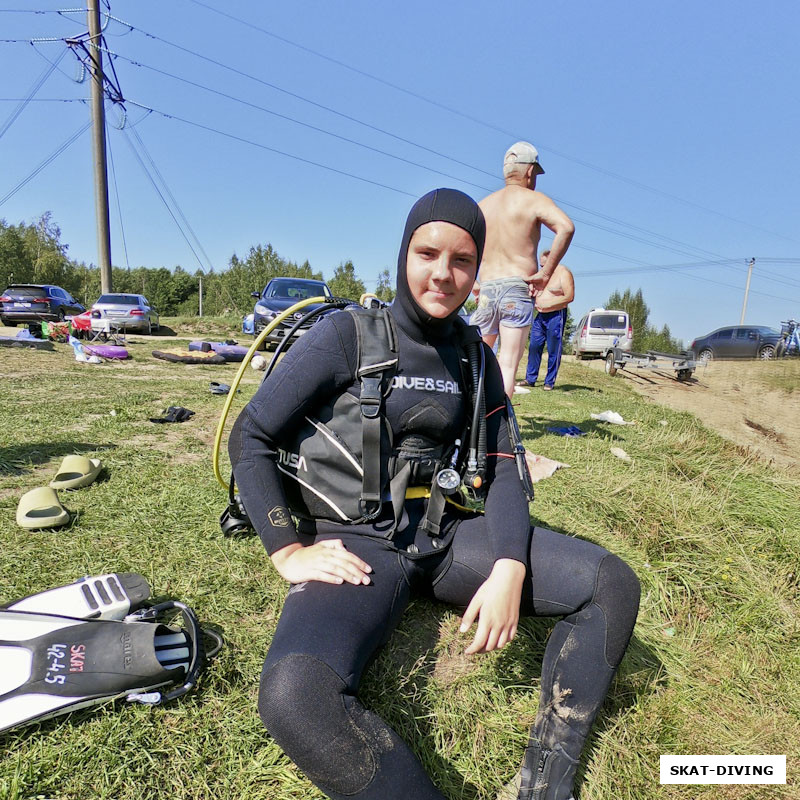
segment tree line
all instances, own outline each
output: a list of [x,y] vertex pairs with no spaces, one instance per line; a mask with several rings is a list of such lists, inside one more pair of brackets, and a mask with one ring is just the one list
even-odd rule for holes
[[[245,257],[232,254],[226,269],[219,271],[189,271],[177,265],[174,269],[138,267],[128,269],[112,266],[112,285],[115,292],[143,294],[162,316],[191,316],[199,313],[200,287],[202,281],[204,315],[245,315],[253,310],[252,292],[262,290],[271,278],[281,276],[324,280],[323,272],[312,269],[308,261],[298,264],[283,258],[268,244],[250,247]],[[10,224],[0,218],[0,291],[12,283],[54,284],[63,287],[88,308],[102,294],[99,267],[70,259],[67,245],[61,242],[61,232],[48,212],[31,224]],[[357,300],[367,290],[364,281],[357,276],[353,262],[348,260],[335,267],[327,283],[334,295]],[[383,269],[374,294],[386,301],[393,299],[394,293],[389,269]]]
[[[165,267],[112,268],[112,284],[115,292],[143,294],[162,316],[193,316],[199,313],[200,285],[202,279],[203,314],[213,316],[234,314],[242,316],[253,310],[252,291],[261,291],[271,278],[282,276],[324,280],[323,272],[312,269],[308,261],[300,264],[282,258],[270,244],[259,244],[250,248],[245,257],[232,255],[226,269],[221,271],[188,271],[179,266],[171,270]],[[88,307],[101,295],[99,267],[68,258],[68,245],[61,243],[61,231],[47,212],[34,223],[13,225],[0,218],[0,291],[12,283],[54,284],[62,287]],[[622,293],[614,291],[604,307],[628,311],[634,333],[633,346],[635,351],[656,350],[672,352],[681,348],[681,342],[672,337],[668,326],[658,329],[649,323],[649,309],[643,298],[641,289],[635,292],[627,289]],[[353,261],[347,260],[334,268],[332,276],[326,282],[335,296],[358,300],[367,289],[365,282],[357,275]],[[388,268],[379,273],[375,294],[387,303],[394,298],[393,280]],[[569,309],[563,347],[569,352],[569,339],[574,329],[574,321]],[[467,311],[474,310],[474,302],[471,297],[467,304]]]
[[633,332],[633,338],[632,347],[635,352],[645,352],[649,350],[671,353],[676,353],[683,349],[682,341],[672,337],[669,326],[665,324],[660,329],[650,324],[649,319],[650,310],[643,298],[641,289],[635,292],[627,289],[622,293],[615,291],[611,294],[605,306],[606,308],[623,310],[628,313]]

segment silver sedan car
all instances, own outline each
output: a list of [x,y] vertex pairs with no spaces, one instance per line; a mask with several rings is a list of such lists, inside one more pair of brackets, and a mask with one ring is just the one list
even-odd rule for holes
[[137,330],[146,334],[159,330],[159,315],[144,296],[136,294],[109,293],[100,296],[98,300],[91,308],[93,318],[107,319],[115,326],[122,330]]

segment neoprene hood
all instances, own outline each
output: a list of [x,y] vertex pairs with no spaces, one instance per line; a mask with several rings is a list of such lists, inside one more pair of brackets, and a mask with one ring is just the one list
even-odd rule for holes
[[427,193],[415,203],[408,215],[398,257],[397,282],[397,294],[393,306],[394,312],[400,311],[398,322],[402,325],[403,317],[426,332],[436,335],[446,334],[458,314],[457,310],[442,319],[433,317],[423,310],[415,301],[408,286],[406,266],[408,248],[414,232],[423,225],[435,221],[449,222],[468,232],[476,244],[479,268],[483,252],[485,239],[485,221],[482,211],[474,200],[464,193],[454,189],[440,188]]

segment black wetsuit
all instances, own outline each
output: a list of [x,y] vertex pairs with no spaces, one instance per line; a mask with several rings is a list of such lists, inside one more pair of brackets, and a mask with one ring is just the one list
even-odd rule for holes
[[[448,506],[438,538],[420,530],[425,500],[406,501],[398,529],[388,540],[385,536],[393,521],[390,503],[376,522],[359,525],[301,522],[297,530],[285,510],[286,503],[276,463],[276,448],[321,400],[349,390],[357,395],[355,325],[349,313],[336,313],[319,322],[293,346],[238,419],[229,445],[235,477],[248,514],[270,554],[292,543],[312,544],[322,539],[337,538],[373,568],[369,587],[311,581],[291,587],[262,672],[259,710],[268,731],[311,780],[335,800],[443,800],[406,744],[378,717],[362,707],[356,696],[363,670],[376,649],[388,640],[410,599],[418,592],[457,606],[467,606],[498,558],[514,558],[528,566],[520,608],[524,615],[564,616],[549,638],[542,669],[540,711],[532,733],[549,749],[558,746],[576,761],[631,634],[638,605],[638,582],[626,564],[596,545],[530,525],[527,504],[513,459],[507,433],[502,377],[494,357],[486,347],[486,405],[488,416],[487,440],[489,457],[485,516],[463,513]],[[440,204],[409,217],[398,269],[398,297],[391,309],[398,327],[399,369],[385,407],[395,442],[412,433],[448,444],[462,434],[467,408],[452,320],[431,320],[412,300],[405,281],[405,254],[414,228],[433,219],[445,219],[470,230],[460,207],[455,212]]]

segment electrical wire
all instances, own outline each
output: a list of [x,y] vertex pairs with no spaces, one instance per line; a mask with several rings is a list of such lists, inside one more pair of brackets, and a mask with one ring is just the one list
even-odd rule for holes
[[269,146],[246,138],[186,119],[177,115],[165,112],[127,99],[127,103],[151,112],[168,119],[172,119],[197,128],[220,135],[227,138],[257,147],[264,150],[288,157],[301,162],[363,182],[411,197],[417,196],[413,193],[367,178],[296,155]]
[[110,57],[119,58],[135,66],[143,68],[225,98],[250,108],[255,109],[322,134],[357,146],[375,153],[388,157],[406,164],[419,167],[429,172],[440,175],[483,190],[489,192],[494,190],[484,185],[473,183],[453,174],[447,173],[359,141],[335,133],[326,129],[302,121],[290,116],[210,87],[192,80],[143,63],[101,47]]
[[[126,102],[168,119],[174,119],[185,124],[270,151],[306,163],[384,188],[413,197],[416,197],[412,193],[356,175],[276,149],[260,143],[208,126],[129,100]],[[731,285],[694,275],[689,276],[691,277],[731,289]],[[774,298],[777,296],[751,290],[750,292]],[[650,271],[647,267],[637,270],[642,273]],[[723,260],[716,265],[727,266]],[[651,268],[658,269],[657,264]]]
[[111,137],[106,136],[106,140],[107,144],[113,184],[117,210],[119,220],[121,235],[125,257],[126,267],[130,272],[130,265],[125,233],[120,199],[113,155],[111,144]]
[[207,268],[213,272],[213,266],[210,259],[184,213],[161,172],[149,152],[137,130],[132,129],[131,132],[145,156],[181,219],[194,240],[206,261]]
[[[483,186],[479,184],[472,183],[456,176],[433,169],[429,167],[395,155],[363,143],[343,137],[321,128],[316,127],[263,107],[234,97],[226,93],[218,91],[194,82],[141,63],[112,52],[100,45],[99,46],[89,42],[89,47],[95,47],[108,53],[112,60],[112,71],[113,69],[113,57],[120,57],[133,64],[139,66],[155,71],[173,78],[177,80],[186,82],[197,87],[228,98],[236,102],[242,103],[263,111],[299,124],[317,131],[365,148],[386,156],[414,165],[431,172],[483,189],[487,191],[492,191],[489,187]],[[132,31],[136,30],[146,36],[163,42],[169,45],[185,51],[195,56],[211,62],[249,78],[257,81],[278,90],[330,112],[346,118],[372,129],[390,136],[404,142],[428,151],[436,155],[460,164],[476,171],[495,177],[494,175],[480,168],[452,158],[427,147],[403,138],[389,132],[363,122],[335,110],[314,102],[262,80],[256,77],[232,68],[208,58],[200,54],[156,36],[140,30],[122,20],[119,20],[106,14],[107,18],[106,25],[111,18],[127,27]],[[298,160],[359,180],[411,196],[415,196],[411,193],[374,181],[340,170],[310,161],[306,159],[268,147],[259,143],[255,142],[197,123],[191,121],[177,116],[146,107],[140,104],[135,104],[149,112],[151,111],[167,118],[172,118],[184,123],[246,143]],[[561,199],[554,198],[564,205],[584,210],[588,213],[610,221],[616,224],[634,229],[654,237],[667,241],[671,241],[688,247],[699,252],[709,253],[709,251],[705,251],[692,245],[687,244],[646,229],[631,225],[620,220],[586,209]],[[683,251],[661,245],[655,244],[653,242],[619,231],[585,220],[576,220],[583,224],[603,230],[612,234],[624,237],[647,245],[677,252],[686,255],[691,255]],[[160,177],[166,190],[170,195],[178,210],[202,251],[202,246],[186,220],[174,198],[163,180],[163,176]],[[650,270],[646,267],[640,267],[635,270],[628,270],[631,272],[637,271],[644,272],[652,270],[671,269],[678,269],[671,265],[666,265],[662,267],[655,265],[651,265]],[[629,259],[618,254],[608,253],[605,251],[594,251],[603,253],[613,257],[641,264],[641,262],[633,259]],[[37,41],[54,41],[47,38],[47,40],[20,40],[32,42]],[[773,279],[791,286],[793,284],[778,279]],[[711,282],[720,285],[727,286],[727,284],[723,284],[705,279]],[[583,246],[583,249],[592,251],[592,248]],[[80,11],[83,9],[70,10],[70,13]],[[194,249],[189,245],[196,257],[199,259]],[[162,201],[166,206],[166,201],[161,194]],[[146,153],[147,152],[143,142],[140,141]],[[157,172],[157,166],[150,160]],[[174,221],[178,224],[177,219],[173,216]],[[460,113],[451,109],[447,109],[456,113]],[[59,61],[64,56],[62,52]],[[121,99],[121,91],[118,98]],[[573,247],[581,247],[578,244]],[[758,292],[754,292],[758,294],[765,294]],[[773,295],[765,295],[767,296],[774,297]],[[152,182],[152,177],[148,174]],[[699,278],[699,276],[693,276],[692,277]],[[39,53],[45,58],[44,54]],[[420,99],[426,100],[425,97]],[[720,265],[726,266],[721,263]]]
[[[111,59],[121,58],[136,66],[142,67],[243,104],[324,134],[431,172],[489,192],[493,189],[419,163],[309,124],[196,82],[129,58],[101,46],[97,48],[107,53]],[[150,33],[137,28],[131,24],[113,17],[118,22],[143,35],[157,40],[232,71],[314,105],[390,136],[474,170],[495,177],[492,173],[448,156],[425,146],[363,122],[347,115],[264,81],[257,77],[240,71]],[[636,230],[665,241],[671,241],[695,251],[723,258],[720,254],[709,252],[695,246],[600,213],[554,196],[556,201],[566,206],[580,209],[618,225]],[[641,238],[605,227],[599,224],[575,217],[576,221],[625,238],[682,255],[695,255],[682,249],[654,243]]]
[[4,38],[0,39],[0,43],[23,43],[28,44],[47,43],[58,42],[63,43],[66,39],[63,37],[38,37],[32,38],[28,37],[19,39],[13,38],[14,39]]
[[[81,83],[85,80],[86,69],[85,65],[81,61],[81,73],[79,78],[72,78],[60,68],[58,70],[60,74],[61,74],[69,80],[77,83]],[[29,43],[31,44],[36,54],[48,63],[52,64],[53,62],[43,53],[36,47],[36,43],[30,41]],[[61,40],[63,44],[63,40]]]
[[[718,281],[698,275],[687,276],[714,285],[738,292],[742,291],[742,287]],[[773,299],[795,303],[800,303],[800,300],[793,299],[762,292],[751,288],[749,294],[753,294]]]
[[183,228],[170,207],[152,175],[150,173],[144,161],[136,149],[135,145],[127,134],[127,132],[124,128],[122,131],[136,159],[142,168],[146,176],[150,181],[154,189],[172,218],[185,241],[198,263],[201,269],[203,268],[202,262]]
[[[653,242],[639,236],[621,231],[618,231],[601,224],[590,221],[574,215],[570,219],[584,225],[595,228],[632,241],[644,244],[648,246],[672,252],[689,257],[693,257],[695,253],[682,249],[666,245]],[[719,258],[725,258],[716,254],[714,254]]]
[[[206,85],[130,58],[105,48],[101,48],[111,59],[120,58],[135,66],[146,69],[260,111],[334,138],[436,174],[488,192],[494,191],[493,187],[475,183],[462,177],[445,172],[358,141],[332,132],[328,130],[299,120],[295,118]],[[634,225],[576,204],[554,197],[553,199],[565,206],[576,208],[618,225],[636,230],[667,242],[672,242],[699,253],[711,255],[715,258],[725,258],[721,254],[711,253],[695,246]],[[695,254],[672,246],[657,244],[633,235],[620,232],[596,223],[574,217],[578,221],[589,226],[651,246],[691,257]],[[470,166],[473,169],[482,171],[479,167]]]
[[[627,274],[634,272],[638,274],[662,270],[662,269],[673,270],[680,273],[683,269],[679,266],[665,267],[634,269],[606,270],[594,272],[582,271],[574,271],[574,274],[580,277],[585,278],[605,277],[610,275]],[[683,272],[683,274],[695,280],[699,280],[707,283],[736,291],[741,291],[741,287],[715,280],[702,276]],[[800,300],[793,299],[762,292],[751,288],[749,293],[769,298],[796,303],[800,303]]]
[[91,125],[91,119],[83,125],[74,133],[58,148],[35,168],[31,173],[0,199],[0,206],[1,206],[28,183],[84,133]]
[[594,270],[572,270],[575,275],[583,277],[597,277],[607,275],[626,274],[640,272],[648,272],[669,271],[691,269],[725,266],[726,265],[716,262],[696,262],[694,263],[684,263],[664,265],[648,265],[642,269],[632,268],[618,268]]
[[642,272],[649,272],[668,271],[686,269],[693,269],[726,266],[736,260],[732,259],[727,263],[711,261],[682,263],[663,265],[648,264],[640,269],[634,268],[616,268],[604,270],[578,271],[573,270],[574,275],[595,277],[605,275]]
[[450,161],[485,174],[492,178],[497,179],[495,174],[469,164],[421,144],[408,139],[374,125],[315,101],[241,70],[148,32],[131,25],[132,30],[146,37],[160,42],[238,75],[244,77],[327,112],[409,145],[416,147]]
[[[344,68],[409,96],[515,140],[522,138],[517,134],[421,94],[408,89],[368,72],[314,50],[252,23],[221,10],[199,0],[187,0],[195,5],[205,8],[221,16],[226,17],[272,38]],[[797,239],[754,225],[752,222],[740,219],[665,191],[566,154],[547,145],[538,143],[538,149],[548,151],[561,158],[646,191],[674,201],[718,216],[768,234],[797,243]]]
[[54,63],[51,63],[49,68],[45,70],[34,83],[27,96],[12,112],[4,124],[0,128],[0,140],[13,123],[21,114],[35,95],[54,71],[65,54],[67,50],[63,50]]
[[[59,102],[63,103],[76,102],[85,103],[88,101],[84,98],[32,98],[27,102]],[[0,98],[0,102],[20,102],[26,98]]]
[[632,230],[652,236],[667,242],[673,243],[712,257],[716,259],[720,258],[724,258],[721,254],[705,250],[677,239],[663,235],[645,228],[628,223],[607,215],[576,204],[551,194],[549,196],[560,205],[579,210],[590,214],[599,218],[618,225],[622,225]]
[[773,273],[770,273],[760,268],[757,274],[767,280],[794,288],[800,288],[800,282],[785,280],[783,278],[775,277]]

